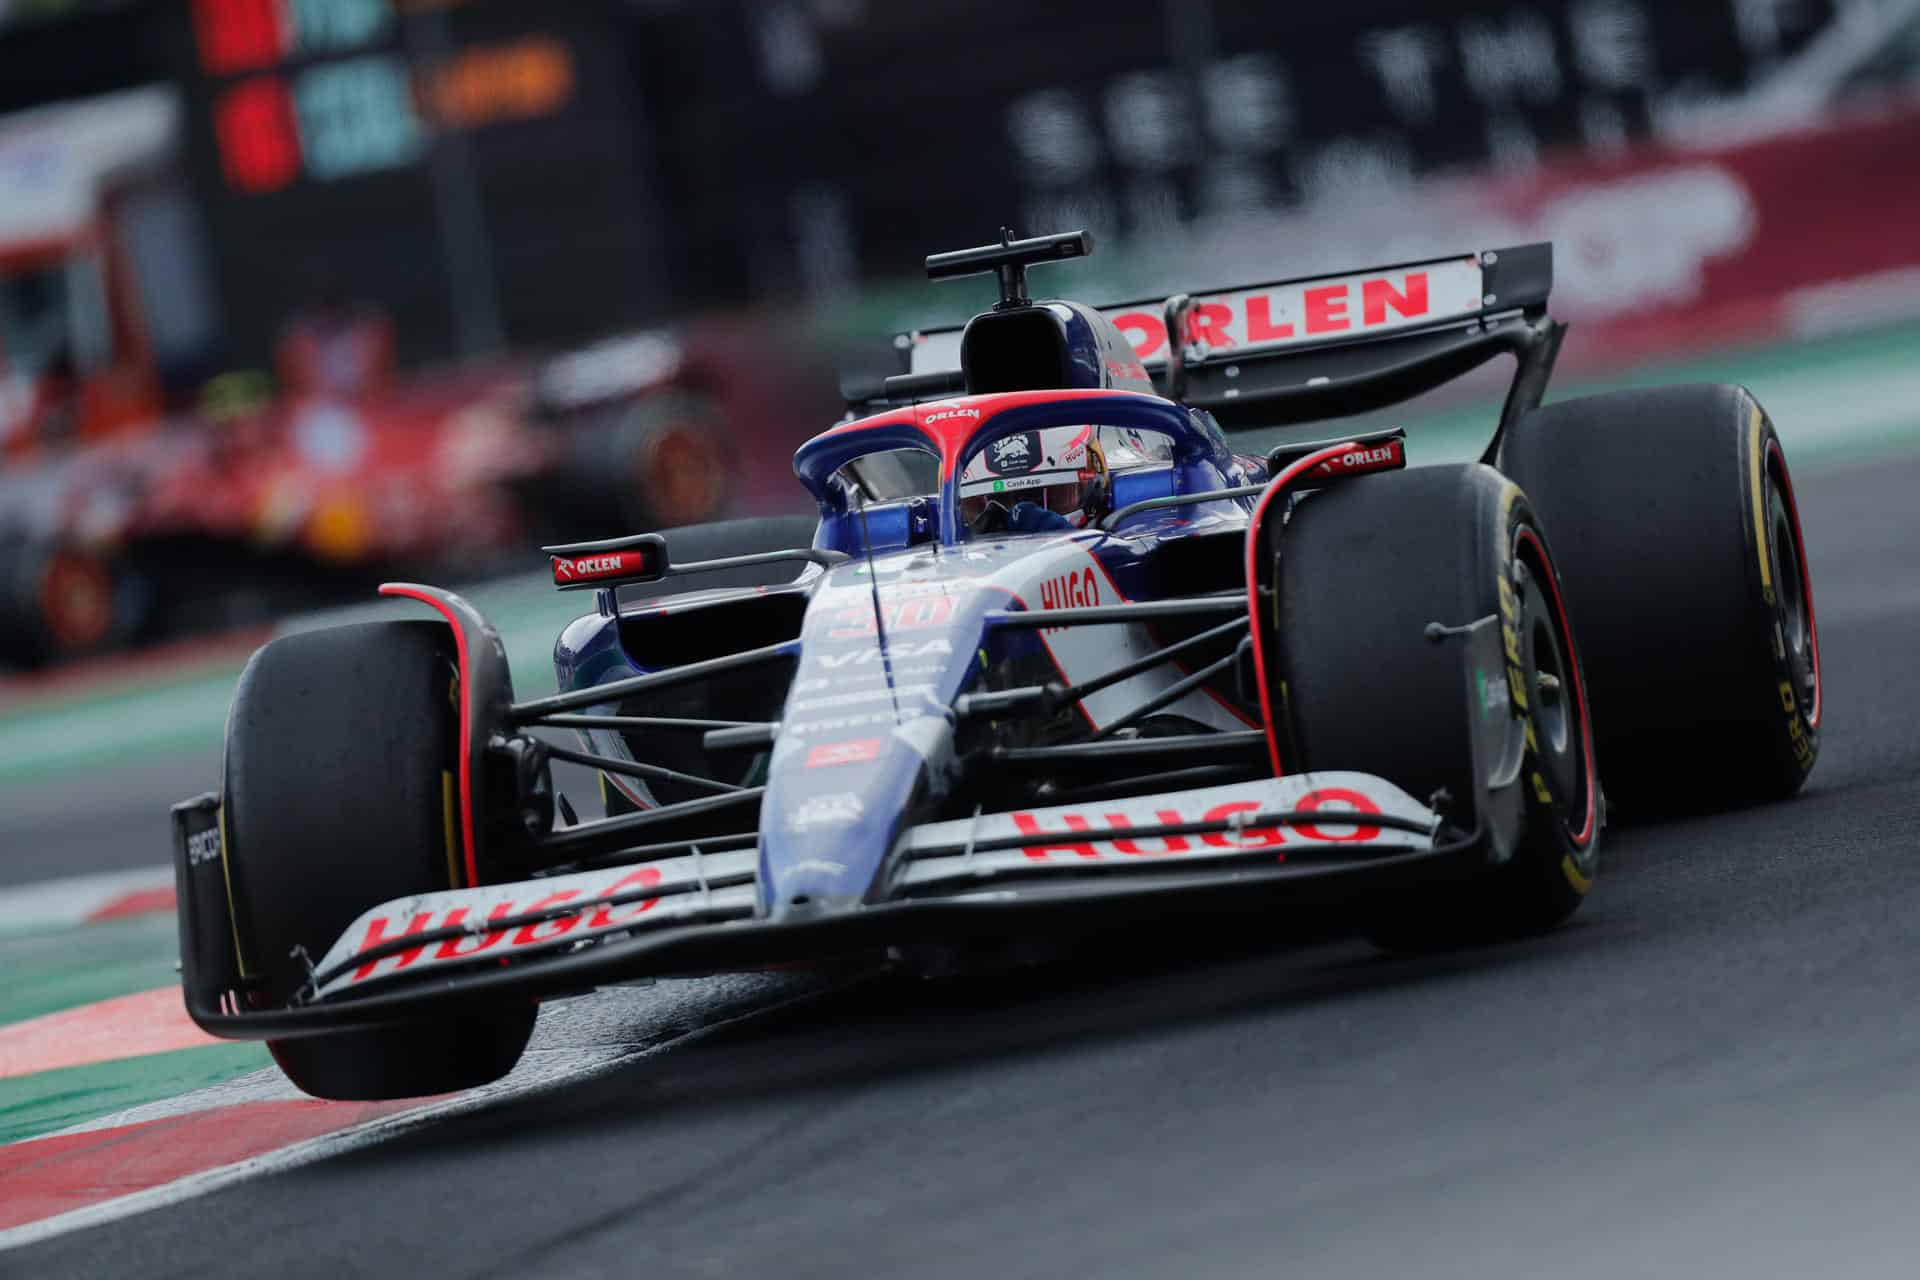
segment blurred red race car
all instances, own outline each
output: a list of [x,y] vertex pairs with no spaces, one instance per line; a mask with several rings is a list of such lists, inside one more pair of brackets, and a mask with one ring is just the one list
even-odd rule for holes
[[833,388],[798,359],[782,364],[749,325],[712,323],[680,337],[654,331],[627,335],[542,362],[509,362],[422,378],[347,398],[307,396],[225,411],[216,409],[68,449],[38,449],[0,465],[0,663],[28,667],[210,628],[246,623],[331,600],[398,569],[473,577],[530,537],[565,539],[596,528],[676,525],[793,505],[783,480],[801,427],[835,405]]

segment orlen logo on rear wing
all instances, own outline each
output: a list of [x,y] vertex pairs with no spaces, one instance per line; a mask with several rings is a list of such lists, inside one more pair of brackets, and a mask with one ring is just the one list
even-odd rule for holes
[[[1194,295],[1189,309],[1187,341],[1215,352],[1231,350],[1254,352],[1364,338],[1473,316],[1500,305],[1486,298],[1485,268],[1480,255],[1466,255],[1403,266]],[[1168,352],[1164,305],[1156,300],[1100,308],[1125,336],[1145,364],[1165,364]],[[960,328],[913,333],[909,372],[920,373],[959,368]]]
[[[1272,348],[1361,334],[1371,335],[1478,313],[1483,307],[1482,268],[1476,256],[1381,272],[1369,272],[1196,296],[1188,314],[1188,342],[1213,350]],[[1166,359],[1168,337],[1160,307],[1103,308],[1103,312],[1125,335],[1144,362]]]

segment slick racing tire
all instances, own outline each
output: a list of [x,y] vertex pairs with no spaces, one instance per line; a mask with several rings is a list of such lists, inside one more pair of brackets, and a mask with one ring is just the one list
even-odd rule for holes
[[1395,949],[1459,946],[1534,933],[1559,925],[1579,907],[1597,874],[1602,809],[1583,671],[1546,541],[1525,495],[1490,468],[1476,465],[1431,467],[1351,481],[1302,500],[1285,531],[1280,558],[1276,637],[1292,757],[1282,761],[1287,770],[1351,769],[1378,774],[1424,802],[1440,793],[1469,805],[1477,792],[1464,664],[1457,646],[1427,636],[1430,623],[1460,625],[1491,616],[1499,617],[1511,665],[1514,748],[1525,742],[1520,778],[1527,809],[1513,858],[1462,879],[1427,883],[1382,902],[1365,922],[1376,943]]
[[[279,638],[256,652],[240,676],[227,731],[222,810],[237,946],[261,1007],[283,1006],[342,931],[366,909],[390,899],[456,887],[458,872],[446,783],[455,768],[457,671],[449,629],[443,623],[403,621],[340,626]],[[267,1041],[275,1061],[296,1086],[316,1097],[359,1100],[408,1097],[455,1091],[498,1079],[516,1063],[529,1037],[537,1009],[531,1001],[451,1009],[442,1015],[385,1028]]]
[[1608,796],[1630,812],[1688,811],[1785,798],[1802,786],[1818,755],[1822,720],[1819,650],[1805,548],[1786,458],[1765,412],[1744,388],[1697,384],[1617,393],[1553,404],[1526,415],[1502,443],[1501,468],[1527,492],[1553,540],[1592,689],[1597,740]]

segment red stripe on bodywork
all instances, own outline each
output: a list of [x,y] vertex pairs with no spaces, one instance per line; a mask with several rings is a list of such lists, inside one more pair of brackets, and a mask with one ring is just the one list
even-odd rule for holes
[[387,583],[379,588],[380,594],[413,599],[429,606],[446,620],[454,636],[460,685],[458,787],[465,872],[468,886],[479,885],[473,814],[473,793],[470,756],[472,701],[468,647],[464,629],[451,609],[431,595],[405,584]]
[[1256,554],[1259,528],[1270,502],[1307,471],[1330,459],[1357,448],[1357,442],[1347,441],[1306,454],[1283,469],[1262,494],[1251,517],[1246,536],[1245,573],[1247,583],[1250,626],[1260,704],[1272,769],[1275,776],[1284,776],[1284,768],[1278,745],[1276,723],[1269,690],[1257,592]]

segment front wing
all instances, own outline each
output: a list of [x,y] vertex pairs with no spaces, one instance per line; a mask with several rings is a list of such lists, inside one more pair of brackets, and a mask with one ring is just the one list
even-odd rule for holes
[[554,995],[649,975],[749,968],[903,943],[1006,930],[1014,914],[1038,928],[1050,912],[1076,915],[1131,908],[1154,915],[1216,895],[1243,900],[1296,895],[1309,884],[1481,865],[1482,835],[1443,828],[1440,816],[1382,779],[1358,773],[1318,773],[1158,794],[1098,805],[1042,808],[918,825],[899,834],[885,882],[857,906],[775,921],[755,918],[756,849],[736,846],[510,883],[431,893],[381,904],[362,914],[312,966],[310,980],[289,1006],[249,1008],[228,905],[217,799],[209,794],[173,809],[184,982],[189,1012],[207,1031],[234,1038],[277,1037],[384,1024],[468,999]]

